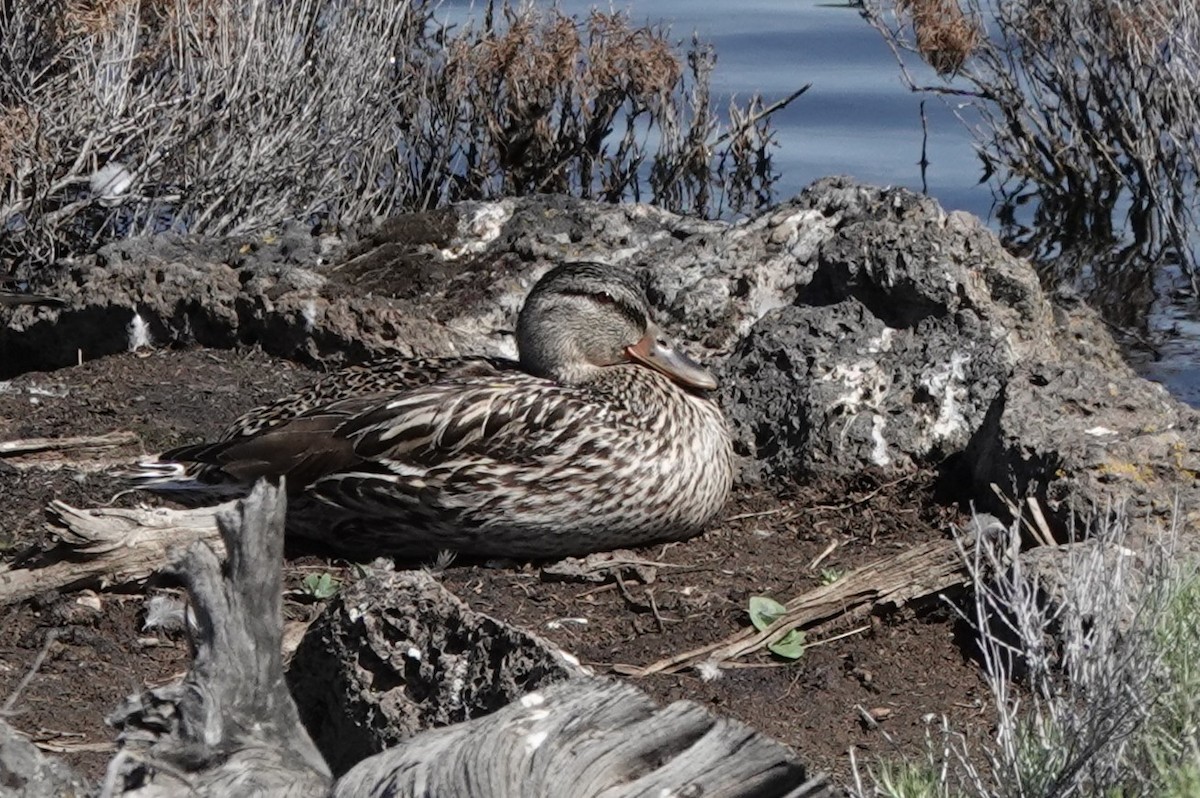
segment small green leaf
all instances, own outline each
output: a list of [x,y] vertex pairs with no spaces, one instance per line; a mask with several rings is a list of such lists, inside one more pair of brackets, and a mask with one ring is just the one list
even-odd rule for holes
[[340,581],[327,572],[319,574],[311,573],[305,576],[302,583],[305,592],[319,600],[325,600],[335,595],[340,587]]
[[[764,631],[787,614],[787,607],[768,596],[752,596],[748,603],[748,610],[752,624],[759,632]],[[768,645],[768,650],[780,657],[792,660],[800,659],[805,651],[806,636],[804,632],[794,628],[779,640]]]
[[822,585],[830,585],[835,583],[842,578],[845,572],[837,568],[823,568],[820,573],[820,581]]
[[804,655],[806,648],[806,634],[800,630],[794,629],[778,641],[768,645],[768,650],[781,657],[791,660],[798,660]]
[[749,599],[748,608],[750,619],[756,629],[763,631],[780,618],[786,614],[787,610],[785,606],[767,596],[753,596]]

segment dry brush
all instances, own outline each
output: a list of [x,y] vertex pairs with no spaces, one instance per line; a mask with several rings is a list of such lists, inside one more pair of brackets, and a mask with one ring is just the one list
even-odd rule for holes
[[[1054,262],[1056,276],[1079,280],[1088,288],[1109,288],[1110,296],[1128,296],[1128,273],[1134,266],[1147,274],[1162,263],[1178,259],[1196,282],[1197,257],[1194,242],[1200,193],[1200,121],[1194,100],[1200,89],[1200,4],[1194,0],[869,0],[863,12],[894,48],[912,90],[937,94],[952,102],[973,132],[985,179],[993,178],[1004,206],[999,217],[1007,238],[1045,263]],[[920,82],[906,66],[905,54],[917,54],[939,73],[932,82]]]
[[621,13],[594,12],[582,20],[525,6],[489,5],[483,19],[454,28],[439,22],[428,2],[320,0],[5,0],[0,15],[0,255],[40,262],[115,237],[168,230],[218,235],[258,232],[291,220],[335,226],[462,201],[551,191],[607,200],[635,199],[704,215],[753,210],[772,199],[770,110],[757,98],[729,109],[730,127],[720,125],[708,82],[715,55],[696,41],[684,53],[663,28],[633,26]]

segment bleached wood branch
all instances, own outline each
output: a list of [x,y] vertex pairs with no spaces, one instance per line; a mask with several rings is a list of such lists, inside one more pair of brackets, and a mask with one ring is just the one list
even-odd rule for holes
[[134,433],[129,431],[116,431],[100,435],[53,438],[30,438],[5,441],[0,441],[0,457],[22,455],[39,452],[89,448],[106,448],[139,443],[140,438]]
[[[193,604],[195,659],[183,682],[129,697],[109,721],[122,729],[120,742],[133,756],[123,752],[110,763],[108,785],[124,784],[119,793],[162,796],[178,795],[225,796],[239,795],[326,796],[333,777],[301,723],[284,678],[282,659],[282,570],[286,497],[283,487],[261,480],[246,499],[223,507],[217,517],[227,552],[224,565],[208,541],[196,541],[170,566],[186,583]],[[130,767],[139,761],[147,767]]]
[[151,510],[112,508],[79,509],[55,500],[47,510],[55,534],[60,544],[27,563],[0,565],[0,605],[22,601],[52,590],[62,590],[90,585],[108,586],[142,581],[163,568],[173,548],[187,546],[196,541],[205,541],[222,551],[216,516],[217,509],[234,507],[234,501],[214,508],[184,510],[158,509]]
[[621,666],[616,669],[623,674],[638,677],[658,673],[676,673],[709,662],[719,664],[761,650],[785,637],[794,629],[801,629],[836,619],[850,618],[863,614],[880,605],[902,605],[914,599],[933,595],[967,581],[967,573],[957,545],[952,541],[934,541],[870,563],[848,573],[834,583],[817,588],[786,602],[787,613],[762,632],[750,627],[717,642],[662,659],[644,667]]
[[659,709],[641,691],[630,685],[596,678],[570,680],[536,692],[484,718],[419,735],[407,743],[363,761],[339,780],[333,793],[337,798],[429,795],[434,796],[486,795],[495,798],[599,798],[603,796],[673,796],[803,798],[829,795],[822,779],[810,779],[789,749],[734,720],[717,717],[690,701],[680,701]]

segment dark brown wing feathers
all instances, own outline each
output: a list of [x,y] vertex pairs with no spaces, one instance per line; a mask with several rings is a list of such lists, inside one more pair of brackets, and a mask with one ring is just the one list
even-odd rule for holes
[[236,480],[250,482],[262,476],[286,476],[289,492],[297,493],[322,476],[353,466],[360,461],[350,440],[337,434],[338,428],[349,418],[385,398],[381,396],[364,396],[334,402],[267,429],[257,435],[240,437],[216,443],[181,447],[164,453],[161,459],[214,465]]

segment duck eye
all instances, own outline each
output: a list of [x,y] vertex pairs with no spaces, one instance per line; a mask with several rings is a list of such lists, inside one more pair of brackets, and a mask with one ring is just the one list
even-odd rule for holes
[[586,297],[597,305],[613,308],[633,324],[644,329],[646,322],[645,313],[623,300],[604,290],[596,290],[585,292],[564,292],[572,295]]

